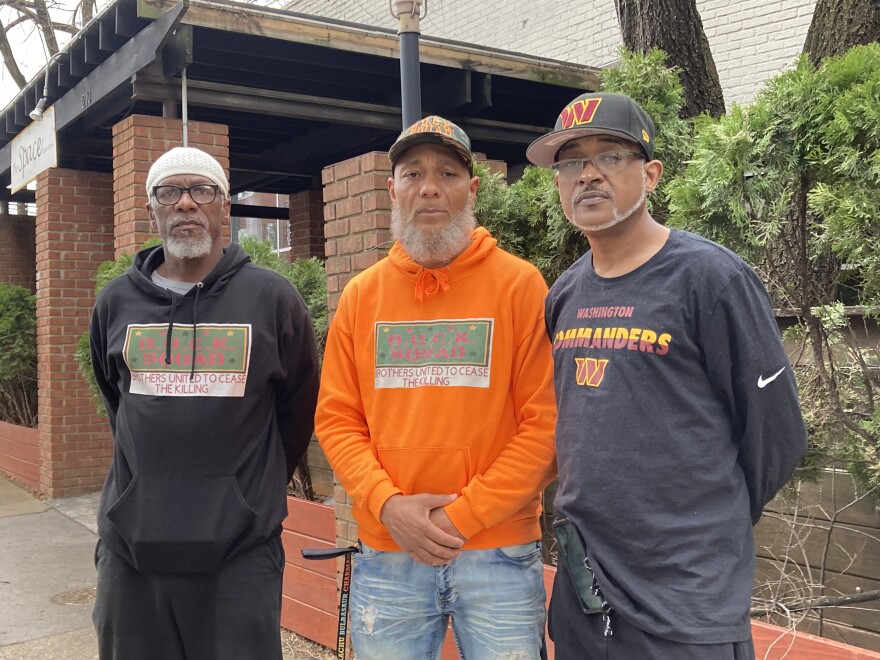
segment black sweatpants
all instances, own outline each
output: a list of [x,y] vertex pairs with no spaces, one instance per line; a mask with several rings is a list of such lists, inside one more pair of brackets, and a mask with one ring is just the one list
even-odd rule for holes
[[561,566],[555,576],[548,616],[548,626],[549,634],[555,645],[555,660],[755,660],[755,655],[752,640],[715,644],[682,644],[651,635],[634,626],[612,611],[610,615],[613,634],[609,637],[604,636],[603,614],[585,615],[581,610],[574,587],[566,571]]
[[100,660],[281,660],[280,623],[281,596],[284,554],[280,538],[276,537],[229,561],[216,573],[203,575],[141,574],[99,540],[95,553],[98,578],[93,620],[97,632]]

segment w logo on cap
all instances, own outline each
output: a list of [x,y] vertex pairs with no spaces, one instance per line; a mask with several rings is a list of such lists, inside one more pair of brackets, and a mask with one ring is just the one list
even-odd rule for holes
[[559,117],[562,129],[568,129],[577,126],[591,123],[602,100],[601,98],[589,98],[577,100],[564,108]]

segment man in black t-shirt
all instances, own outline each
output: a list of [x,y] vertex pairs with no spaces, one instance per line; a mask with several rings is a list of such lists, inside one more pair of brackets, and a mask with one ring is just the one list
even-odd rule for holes
[[549,628],[558,660],[609,659],[728,660],[754,658],[748,613],[755,561],[752,529],[766,504],[789,478],[806,448],[806,432],[799,408],[794,377],[764,287],[750,266],[726,249],[696,235],[660,225],[649,214],[645,197],[656,187],[664,167],[653,158],[654,126],[648,114],[627,96],[589,92],[576,98],[562,110],[554,131],[533,142],[526,155],[533,164],[554,169],[565,216],[588,237],[592,249],[558,279],[547,298],[545,317],[553,348],[557,407],[557,458],[560,483],[555,505],[561,558],[550,605]]

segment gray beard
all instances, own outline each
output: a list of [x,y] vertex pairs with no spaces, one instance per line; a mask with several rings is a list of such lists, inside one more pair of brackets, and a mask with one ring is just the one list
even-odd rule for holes
[[209,235],[207,226],[203,226],[201,232],[196,236],[188,236],[182,237],[173,235],[169,232],[166,236],[162,237],[164,248],[172,257],[179,259],[196,259],[204,257],[210,254],[213,246],[213,238]]
[[397,204],[393,204],[391,214],[391,237],[399,241],[406,252],[416,263],[424,267],[428,264],[448,265],[469,246],[476,223],[472,208],[468,207],[456,214],[447,225],[439,228],[419,228],[414,225],[411,218],[404,218]]

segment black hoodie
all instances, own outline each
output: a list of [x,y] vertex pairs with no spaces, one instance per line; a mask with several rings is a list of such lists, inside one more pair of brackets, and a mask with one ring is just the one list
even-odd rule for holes
[[286,488],[297,462],[307,448],[312,432],[318,382],[317,350],[311,322],[303,299],[284,277],[253,264],[237,243],[229,245],[214,270],[185,296],[178,295],[151,282],[151,274],[165,259],[161,245],[140,251],[126,275],[109,282],[98,297],[90,326],[91,352],[95,376],[105,402],[114,439],[113,460],[102,495],[98,516],[99,538],[143,573],[207,573],[216,571],[225,561],[278,534],[286,511]]

